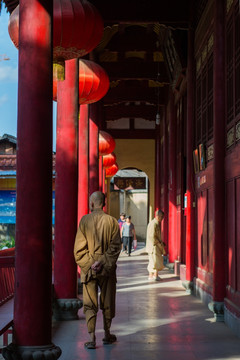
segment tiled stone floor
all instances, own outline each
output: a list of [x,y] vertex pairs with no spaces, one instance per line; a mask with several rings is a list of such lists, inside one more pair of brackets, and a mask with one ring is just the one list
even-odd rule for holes
[[82,309],[79,310],[79,320],[67,322],[55,323],[53,330],[53,344],[60,346],[62,350],[61,360],[143,360],[147,359],[154,360],[221,360],[225,359],[232,360],[240,360],[240,341],[224,323],[214,323],[212,314],[200,300],[186,293],[179,280],[166,269],[161,272],[162,282],[149,282],[147,276],[147,255],[139,255],[135,252],[130,258],[122,254],[118,261],[117,308],[117,313],[112,326],[112,332],[117,335],[118,341],[113,345],[102,345],[103,332],[101,311],[99,312],[97,324],[97,350],[88,350],[84,349],[84,343],[88,338],[85,321]]
[[79,321],[53,322],[53,343],[62,349],[61,360],[180,360],[240,360],[240,341],[224,323],[214,323],[212,314],[200,300],[186,293],[179,280],[168,270],[163,270],[160,274],[163,280],[159,282],[148,281],[146,266],[148,259],[144,252],[138,250],[129,258],[124,253],[120,255],[118,262],[117,307],[116,316],[113,321],[112,330],[117,336],[119,340],[113,345],[102,345],[103,332],[101,311],[98,315],[97,328],[97,350],[86,350],[83,343],[88,340],[88,336],[83,311],[79,309]]

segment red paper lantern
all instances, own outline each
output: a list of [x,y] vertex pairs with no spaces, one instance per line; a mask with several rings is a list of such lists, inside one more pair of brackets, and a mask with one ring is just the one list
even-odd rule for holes
[[[86,0],[53,0],[53,62],[56,63],[63,64],[65,60],[81,57],[92,51],[98,44],[102,38],[103,30],[103,21],[100,15],[94,5]],[[19,44],[19,4],[11,14],[9,21],[8,29],[10,37],[15,46],[18,48]]]
[[99,133],[99,155],[106,155],[112,153],[115,148],[115,141],[114,139],[110,134],[106,132],[101,130]]
[[[109,88],[109,78],[105,70],[99,65],[93,61],[80,59],[79,62],[79,104],[90,104],[99,101],[107,92]],[[54,73],[53,82],[53,100],[57,102],[57,77]]]
[[110,167],[114,164],[116,163],[116,156],[114,152],[111,153],[103,156],[103,167],[106,169]]
[[90,104],[95,102],[99,100],[104,97],[107,92],[109,88],[109,78],[105,70],[98,64],[92,61],[88,60],[79,60],[79,104]]
[[116,162],[115,164],[114,164],[110,167],[105,170],[106,177],[111,177],[115,175],[118,171],[119,170],[118,165]]

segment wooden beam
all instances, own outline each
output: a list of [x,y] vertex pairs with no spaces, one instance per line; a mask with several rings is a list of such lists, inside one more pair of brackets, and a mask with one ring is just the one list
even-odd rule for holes
[[[155,80],[158,78],[159,83],[169,83],[169,79],[165,65],[163,62],[143,61],[121,61],[117,62],[103,62],[99,64],[106,70],[110,80],[119,80],[117,79],[128,80],[136,79],[143,80]],[[158,77],[158,73],[160,74]]]
[[157,107],[153,105],[131,105],[127,106],[123,104],[118,104],[120,105],[110,106],[106,106],[104,107],[105,115],[105,119],[106,121],[111,120],[116,120],[122,118],[142,118],[151,121],[155,121],[156,114],[157,110]]
[[[165,103],[165,87],[157,88],[142,87],[132,86],[124,86],[120,85],[110,89],[103,99],[104,105],[111,104],[118,104],[124,102],[137,102],[135,101],[147,102],[151,104],[157,104],[159,99],[159,104],[162,105]],[[158,96],[158,90],[159,91],[159,98]]]
[[106,129],[106,131],[110,134],[116,139],[155,139],[156,135],[156,130],[141,129],[129,130],[131,129],[122,130],[110,129]]
[[166,2],[161,1],[157,0],[148,1],[130,0],[132,1],[126,0],[117,1],[107,0],[104,1],[100,0],[90,0],[96,7],[99,11],[105,22],[132,22],[130,21],[145,23],[158,22],[167,25],[186,27],[188,26],[188,0],[170,0]]

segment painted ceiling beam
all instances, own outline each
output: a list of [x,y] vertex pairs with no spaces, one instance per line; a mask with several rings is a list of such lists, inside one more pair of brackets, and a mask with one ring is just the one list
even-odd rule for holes
[[146,120],[153,121],[155,121],[157,111],[157,107],[152,105],[131,105],[127,106],[122,104],[118,105],[112,106],[105,106],[104,109],[105,115],[105,119],[106,121],[111,120],[117,120],[123,118],[142,118]]

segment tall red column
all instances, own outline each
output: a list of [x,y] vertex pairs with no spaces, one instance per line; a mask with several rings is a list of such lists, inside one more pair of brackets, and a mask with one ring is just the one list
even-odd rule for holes
[[77,269],[73,254],[73,250],[77,227],[77,205],[78,183],[77,144],[78,108],[78,59],[65,61],[65,80],[58,82],[57,126],[56,161],[55,200],[55,235],[54,258],[54,288],[55,292],[54,315],[57,320],[62,320],[77,319],[77,313],[82,304],[77,297]]
[[88,106],[89,105],[85,104],[80,106],[79,127],[79,138],[78,145],[79,149],[78,154],[78,225],[81,218],[89,212],[89,178],[88,180],[89,152],[88,148],[89,146],[89,127],[88,110]]
[[[17,193],[16,216],[16,250],[15,273],[14,318],[14,326],[13,343],[2,351],[5,359],[27,359],[28,354],[35,356],[38,351],[42,352],[42,359],[51,354],[52,359],[57,359],[61,354],[60,348],[54,346],[51,342],[51,281],[52,277],[51,260],[52,226],[52,50],[51,33],[52,11],[52,1],[46,2],[44,8],[38,1],[21,0],[20,4],[19,49],[18,115],[17,137],[18,141],[17,152]],[[38,75],[41,68],[41,76]]]
[[224,167],[225,153],[225,90],[225,66],[224,61],[225,57],[224,40],[225,39],[224,32],[224,2],[214,0],[214,74],[213,78],[214,84],[214,163],[213,167],[214,197],[213,245],[214,246],[213,263],[213,303],[211,304],[211,308],[217,321],[223,321],[224,317],[224,300],[226,285],[226,265],[225,242],[225,171]]
[[[99,191],[104,192],[104,185],[103,183],[105,179],[103,165],[103,156],[99,156]],[[99,101],[98,105],[98,118],[99,130],[103,129],[104,127],[103,109],[103,105],[102,101]]]
[[102,191],[105,195],[105,206],[103,208],[104,211],[107,212],[107,184],[106,173],[106,169],[103,168],[103,187]]
[[168,170],[169,166],[168,155],[168,126],[166,114],[166,111],[164,111],[164,115],[163,120],[164,118],[163,129],[164,139],[163,150],[164,154],[163,159],[163,167],[164,175],[163,173],[164,189],[164,212],[165,214],[163,222],[164,227],[163,230],[164,238],[164,242],[167,244],[166,249],[167,254],[168,252],[168,217],[169,219],[168,210]]
[[194,120],[194,31],[190,26],[188,33],[188,54],[187,77],[187,144],[187,203],[186,226],[186,282],[185,284],[187,291],[191,292],[193,288],[194,266],[194,238],[195,209],[194,204],[195,200],[194,195],[194,180],[193,157],[193,146],[194,132],[193,128]]
[[173,264],[176,259],[177,261],[176,226],[176,115],[174,103],[174,99],[173,95],[170,89],[169,97],[170,95],[168,112],[169,114],[169,218],[168,225],[169,223],[168,237],[169,241],[168,243],[169,249],[168,247],[169,253],[169,262]]
[[160,126],[158,125],[156,125],[156,129],[155,148],[155,210],[158,209],[159,211],[160,207]]
[[99,156],[99,191],[103,192],[103,160],[102,156]]
[[96,191],[99,191],[99,138],[98,115],[98,105],[99,104],[96,103],[89,105],[89,195]]

